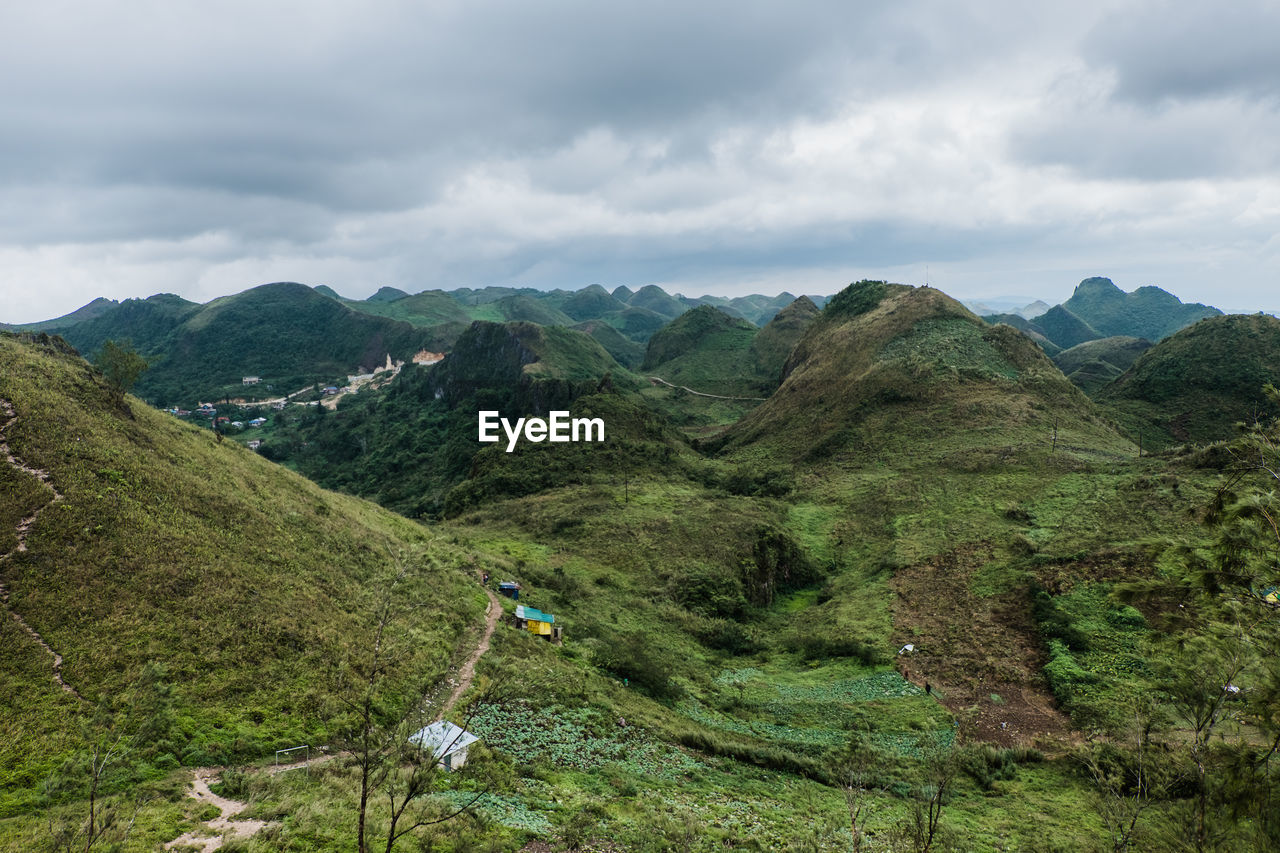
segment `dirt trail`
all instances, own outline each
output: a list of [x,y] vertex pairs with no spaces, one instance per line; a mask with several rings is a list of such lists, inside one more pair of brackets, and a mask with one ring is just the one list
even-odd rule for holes
[[[170,850],[180,846],[196,847],[203,853],[211,853],[220,849],[226,840],[247,838],[255,834],[267,825],[266,820],[231,820],[249,805],[213,794],[209,787],[209,781],[219,779],[223,769],[219,767],[197,768],[188,796],[200,803],[213,804],[221,810],[220,816],[207,822],[205,827],[218,833],[213,835],[197,830],[185,834],[167,843],[164,849]],[[502,612],[501,605],[495,593],[485,588],[489,601],[486,613],[486,625],[479,643],[459,670],[458,682],[437,718],[442,719],[473,683],[476,663],[489,648],[492,636]],[[319,756],[267,769],[271,775],[333,760],[349,753],[326,753]]]
[[485,630],[478,645],[460,669],[458,682],[436,717],[438,722],[450,711],[473,682],[475,667],[480,658],[489,648],[491,639],[502,611],[497,595],[486,587],[484,591],[490,600],[486,613],[487,618]]
[[202,804],[211,804],[220,809],[220,816],[206,822],[206,827],[218,834],[212,835],[198,831],[189,832],[167,843],[164,849],[169,850],[181,846],[196,847],[203,853],[211,853],[220,849],[226,840],[247,838],[255,834],[267,825],[266,821],[249,819],[243,820],[231,819],[246,808],[248,804],[218,796],[210,790],[209,782],[220,777],[221,768],[199,768],[192,781],[192,789],[188,796]]
[[737,397],[717,395],[696,391],[685,386],[677,386],[660,377],[650,376],[649,379],[652,383],[659,383],[668,387],[675,389],[683,390],[693,395],[703,397],[715,399],[747,401],[764,401],[768,398],[741,397]]
[[[30,531],[40,513],[51,505],[61,502],[64,498],[46,471],[28,466],[15,456],[7,441],[7,432],[17,419],[16,411],[10,401],[0,398],[0,415],[4,420],[0,427],[0,450],[11,467],[36,479],[50,490],[52,497],[28,516],[22,519],[15,528],[17,544],[12,550],[0,556],[0,563],[10,558],[12,554],[27,551],[27,539]],[[63,691],[79,699],[83,698],[73,687],[65,682],[61,673],[63,659],[25,619],[9,605],[10,593],[7,585],[0,581],[0,600],[21,629],[52,657],[52,679]]]

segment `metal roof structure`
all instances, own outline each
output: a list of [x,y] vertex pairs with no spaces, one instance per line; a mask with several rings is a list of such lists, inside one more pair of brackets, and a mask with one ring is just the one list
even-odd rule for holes
[[441,720],[425,727],[409,737],[409,741],[426,750],[430,750],[436,759],[440,759],[466,748],[473,743],[477,742],[479,738],[450,722]]
[[544,622],[549,624],[553,624],[555,620],[554,615],[543,612],[534,608],[523,605],[517,605],[516,610],[516,617],[523,620]]

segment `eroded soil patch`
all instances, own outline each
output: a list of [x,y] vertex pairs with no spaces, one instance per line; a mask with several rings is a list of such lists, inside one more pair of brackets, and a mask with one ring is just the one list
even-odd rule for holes
[[899,671],[910,681],[922,687],[927,685],[947,709],[971,726],[973,737],[1003,746],[1024,745],[1048,739],[1063,739],[1071,736],[1068,718],[1058,711],[1040,673],[1045,661],[1027,591],[1020,588],[987,597],[976,597],[970,590],[972,575],[992,558],[989,546],[969,546],[897,571],[891,583],[897,597],[891,607],[896,645],[914,644],[916,651],[898,656]]

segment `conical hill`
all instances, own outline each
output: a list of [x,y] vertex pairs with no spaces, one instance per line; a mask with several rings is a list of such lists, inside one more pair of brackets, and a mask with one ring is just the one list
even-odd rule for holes
[[784,382],[771,398],[727,432],[722,445],[732,451],[766,453],[782,459],[820,461],[837,454],[870,457],[886,453],[903,453],[921,457],[946,457],[961,465],[976,452],[1015,452],[1035,448],[1105,454],[1129,453],[1129,444],[1098,416],[1092,403],[1073,386],[1030,339],[1008,325],[989,326],[956,301],[935,289],[862,281],[837,294],[796,345],[784,368]]

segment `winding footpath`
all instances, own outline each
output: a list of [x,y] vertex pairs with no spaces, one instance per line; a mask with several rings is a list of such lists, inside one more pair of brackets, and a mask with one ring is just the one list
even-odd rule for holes
[[474,679],[475,667],[482,655],[489,649],[492,636],[502,612],[501,605],[496,594],[487,587],[483,589],[490,600],[486,612],[486,627],[478,645],[459,670],[459,681],[436,717],[436,721],[442,720],[472,684]]
[[243,820],[231,819],[246,808],[248,804],[219,796],[210,790],[209,783],[218,778],[221,772],[220,768],[202,768],[197,770],[188,796],[202,804],[211,804],[221,810],[220,815],[204,824],[207,828],[216,832],[214,836],[198,831],[189,832],[167,843],[164,849],[169,850],[180,846],[195,847],[203,853],[211,853],[220,849],[227,840],[249,838],[267,825],[266,821],[249,819]]
[[[0,451],[12,468],[36,479],[51,491],[52,497],[19,522],[15,529],[17,544],[14,548],[0,556],[0,564],[11,558],[13,554],[27,551],[27,539],[30,531],[39,515],[44,509],[63,500],[63,496],[53,483],[48,472],[26,465],[13,452],[7,440],[7,432],[17,420],[17,414],[11,402],[0,397],[0,416],[4,419],[0,427]],[[20,628],[52,657],[52,679],[65,692],[79,699],[83,699],[79,693],[63,679],[61,671],[63,659],[45,640],[10,604],[10,593],[6,584],[0,579],[0,601]]]
[[739,401],[753,401],[764,402],[768,398],[742,397],[738,397],[717,395],[696,391],[686,386],[675,385],[666,380],[656,376],[648,376],[649,380],[654,384],[660,384],[674,389],[683,390],[692,395],[706,398]]
[[[206,822],[203,827],[185,834],[167,843],[164,849],[169,850],[179,847],[195,847],[202,853],[215,853],[229,840],[249,838],[268,825],[267,821],[253,819],[233,820],[235,816],[247,808],[249,804],[222,797],[212,792],[209,785],[219,779],[223,769],[219,767],[206,767],[195,770],[188,797],[202,804],[211,804],[220,809],[220,816]],[[458,681],[436,720],[444,717],[473,683],[476,664],[490,646],[491,639],[502,612],[501,605],[495,593],[485,587],[489,600],[484,631],[475,649],[459,669]],[[335,753],[268,769],[271,775],[338,758],[346,753]]]

